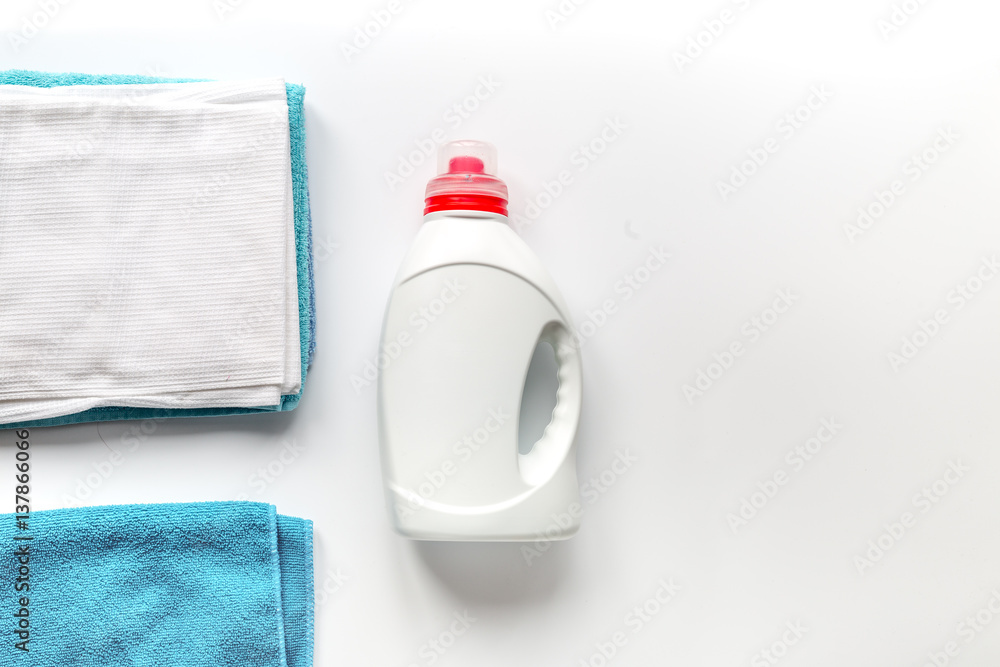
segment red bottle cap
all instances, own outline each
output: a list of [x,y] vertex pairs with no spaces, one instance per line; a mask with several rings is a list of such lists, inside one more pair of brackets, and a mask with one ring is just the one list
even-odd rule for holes
[[503,181],[496,177],[497,155],[495,147],[487,142],[460,139],[441,146],[438,152],[438,175],[427,184],[424,214],[440,211],[459,210],[483,211],[507,216],[508,191]]

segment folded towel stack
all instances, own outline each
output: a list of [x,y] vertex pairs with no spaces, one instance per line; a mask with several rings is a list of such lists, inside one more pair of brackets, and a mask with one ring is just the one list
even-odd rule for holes
[[312,522],[276,514],[274,506],[259,503],[219,502],[209,503],[92,507],[36,512],[19,529],[14,515],[0,515],[0,541],[19,554],[0,569],[0,605],[12,628],[0,649],[0,664],[67,665],[79,666],[143,665],[307,667],[313,663],[313,611]]
[[297,405],[313,345],[311,252],[302,129],[302,90],[279,81],[133,83],[125,79],[9,72],[0,74],[0,424],[35,425],[83,421],[282,410]]

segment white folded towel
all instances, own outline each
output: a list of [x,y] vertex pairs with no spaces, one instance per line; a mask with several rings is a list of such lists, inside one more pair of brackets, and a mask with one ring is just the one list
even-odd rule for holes
[[281,395],[299,392],[301,374],[297,275],[295,257],[288,111],[284,81],[277,80],[59,87],[0,86],[0,423],[57,417],[100,406],[175,408],[248,407],[278,405]]

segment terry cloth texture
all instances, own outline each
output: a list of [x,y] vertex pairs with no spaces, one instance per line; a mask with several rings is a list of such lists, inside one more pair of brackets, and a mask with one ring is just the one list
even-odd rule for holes
[[[247,502],[211,502],[203,503],[109,506],[32,512],[23,530],[11,514],[0,516],[0,540],[19,555],[8,558],[9,567],[0,568],[0,604],[11,625],[0,648],[0,665],[133,666],[246,667],[309,667],[313,660],[313,604],[312,521],[277,515],[273,505]],[[16,647],[22,641],[28,653]]]
[[[3,336],[21,356],[0,354],[0,421],[12,426],[42,426],[88,421],[238,414],[292,409],[297,405],[314,349],[315,314],[303,113],[304,88],[275,80],[237,83],[173,82],[142,77],[63,75],[16,71],[0,73],[0,99],[10,97],[0,135],[0,174],[21,188],[4,188],[0,196],[0,256],[25,257],[68,252],[73,259],[60,270],[58,262],[31,284],[41,304],[17,291],[18,281],[0,281],[0,300],[21,299],[22,322],[48,310],[71,318],[71,336],[45,331],[54,318],[41,316],[31,335]],[[73,180],[100,159],[110,160],[112,185],[101,188],[102,170],[81,183],[88,189],[74,199],[70,211],[110,212],[68,225],[46,207],[45,177],[35,179],[34,201],[25,197],[25,174],[60,176],[49,180],[53,193],[72,194]],[[16,227],[28,240],[20,241],[6,229],[23,219],[26,199],[48,224],[70,229],[54,238],[28,224]],[[45,159],[44,150],[16,151],[10,115],[21,121],[21,138],[65,151]],[[203,196],[184,197],[193,192],[153,178],[158,169],[174,178],[203,176]],[[181,310],[188,328],[166,315],[176,292],[198,307]],[[126,257],[102,256],[88,265],[79,258],[103,243]],[[94,330],[112,339],[99,347],[107,354],[96,359],[80,351],[95,342]],[[194,280],[182,270],[193,256],[204,261]],[[133,242],[123,241],[114,221],[126,223]],[[208,326],[191,326],[197,316],[212,323]],[[100,319],[119,317],[117,329]],[[166,252],[152,252],[156,242],[165,243]],[[220,205],[226,194],[243,198]],[[162,150],[152,163],[142,157]],[[157,133],[174,141],[153,141]],[[148,194],[133,194],[138,183]],[[281,124],[273,123],[280,104]],[[283,231],[275,226],[281,214]]]

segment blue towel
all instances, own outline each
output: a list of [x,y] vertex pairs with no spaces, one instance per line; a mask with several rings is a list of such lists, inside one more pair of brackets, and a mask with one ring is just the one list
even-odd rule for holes
[[[300,337],[302,361],[302,387],[298,394],[283,396],[279,405],[248,408],[163,409],[120,407],[101,407],[62,417],[3,425],[0,428],[25,428],[100,421],[137,420],[177,417],[219,416],[292,410],[298,405],[305,385],[307,371],[315,350],[315,328],[316,322],[313,266],[312,225],[309,200],[307,167],[305,158],[304,87],[296,84],[286,84],[289,113],[295,232],[299,299]],[[172,79],[133,75],[96,75],[72,73],[61,74],[18,70],[0,71],[0,85],[9,84],[42,87],[74,85],[112,85],[194,81],[196,79]]]
[[0,569],[1,665],[73,666],[125,666],[218,667],[224,665],[272,667],[307,667],[313,663],[313,614],[312,521],[278,515],[272,505],[244,502],[109,506],[31,512],[26,529],[18,529],[15,515],[0,515],[0,540],[6,555]]

